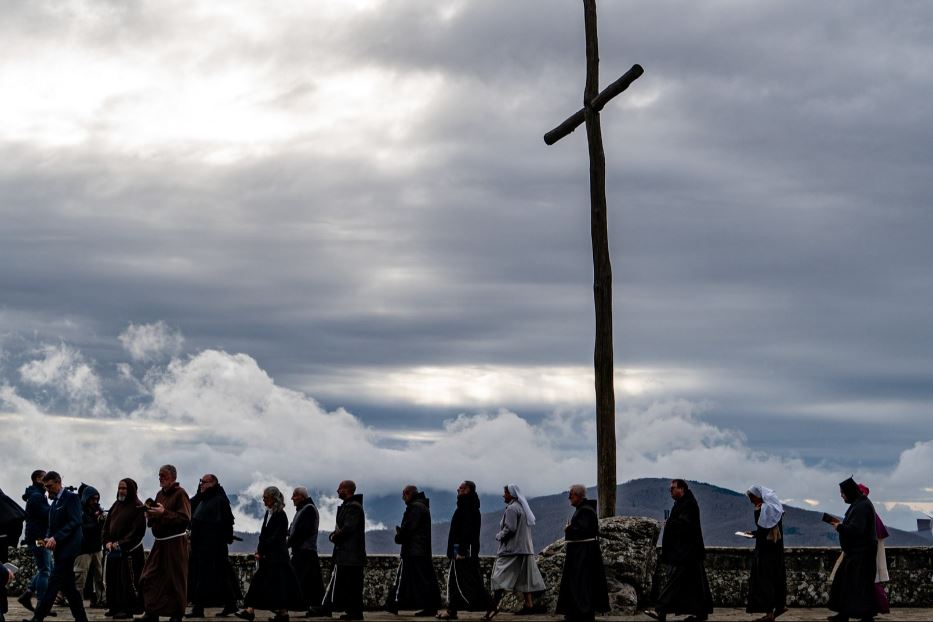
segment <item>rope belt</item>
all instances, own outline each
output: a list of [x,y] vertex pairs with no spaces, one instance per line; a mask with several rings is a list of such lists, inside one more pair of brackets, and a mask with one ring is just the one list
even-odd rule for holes
[[153,539],[157,542],[165,541],[185,536],[187,535],[187,531],[185,531],[169,536],[159,538],[157,537]]
[[600,539],[594,537],[594,538],[585,539],[579,540],[566,540],[566,544],[579,543],[594,542],[598,542],[599,540]]

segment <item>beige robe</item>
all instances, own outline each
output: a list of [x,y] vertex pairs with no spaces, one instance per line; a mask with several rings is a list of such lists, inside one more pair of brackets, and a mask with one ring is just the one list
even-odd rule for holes
[[188,495],[176,482],[167,490],[160,490],[154,500],[166,509],[162,516],[150,518],[148,523],[156,540],[144,566],[140,580],[140,587],[143,595],[144,607],[147,614],[173,617],[183,615],[187,604],[187,579],[189,564],[189,544],[186,532],[191,520],[191,508]]

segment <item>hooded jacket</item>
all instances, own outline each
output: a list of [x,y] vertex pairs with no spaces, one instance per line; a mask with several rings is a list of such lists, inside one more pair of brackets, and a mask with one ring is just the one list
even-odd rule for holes
[[226,549],[227,545],[233,541],[235,521],[227,494],[221,485],[217,484],[197,494],[190,499],[191,509],[191,539],[192,547],[199,548],[217,548]]
[[365,532],[365,516],[363,508],[363,494],[356,494],[343,501],[337,510],[336,523],[336,531],[330,536],[334,544],[332,557],[334,565],[357,566],[364,566],[366,561]]
[[48,521],[50,505],[46,495],[45,487],[41,484],[32,484],[26,488],[22,498],[25,502],[26,523],[24,537],[28,542],[32,542],[39,538],[44,538],[48,530]]
[[702,561],[705,557],[705,548],[700,519],[700,510],[692,490],[686,490],[683,496],[675,502],[663,529],[661,560],[670,565],[681,565]]
[[[82,510],[82,535],[81,554],[93,554],[102,550],[102,535],[104,514],[99,503],[99,492],[95,487],[88,485],[82,485],[80,493],[80,499]],[[90,503],[93,496],[98,496],[98,502]]]
[[479,554],[481,523],[480,500],[478,494],[474,491],[457,497],[456,508],[451,519],[447,547],[447,558],[455,558],[454,545],[458,545],[458,552],[459,556],[478,558]]
[[401,545],[400,557],[428,557],[432,556],[431,537],[431,518],[428,499],[423,492],[416,492],[408,503],[400,526],[396,528],[395,542]]

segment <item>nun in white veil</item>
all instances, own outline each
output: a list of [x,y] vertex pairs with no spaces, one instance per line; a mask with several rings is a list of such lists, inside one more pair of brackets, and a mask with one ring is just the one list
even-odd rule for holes
[[494,593],[494,604],[485,617],[488,621],[498,613],[498,605],[505,591],[522,592],[524,601],[522,610],[517,613],[524,614],[544,612],[545,610],[534,605],[533,594],[544,591],[546,586],[535,559],[531,528],[535,523],[535,517],[525,497],[517,485],[511,484],[504,487],[503,496],[506,506],[496,538],[498,544],[497,555],[491,577],[491,586]]
[[746,494],[755,508],[755,531],[751,532],[755,539],[755,550],[750,574],[747,613],[764,613],[758,621],[771,621],[786,611],[786,578],[784,556],[783,525],[782,520],[784,508],[774,491],[761,485],[754,485],[749,488]]

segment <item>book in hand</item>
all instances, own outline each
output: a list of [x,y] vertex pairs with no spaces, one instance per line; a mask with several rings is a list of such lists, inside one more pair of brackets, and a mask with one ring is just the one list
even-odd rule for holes
[[834,524],[842,521],[836,517],[827,513],[823,513],[821,520],[826,523],[830,524]]
[[741,531],[736,531],[735,534],[737,536],[750,539],[754,539],[754,535],[750,533]]
[[11,563],[3,563],[2,566],[6,568],[10,573],[14,574],[18,571],[18,567]]

